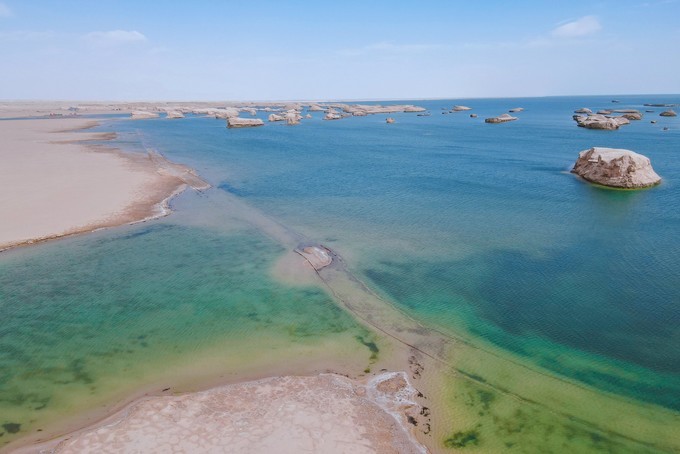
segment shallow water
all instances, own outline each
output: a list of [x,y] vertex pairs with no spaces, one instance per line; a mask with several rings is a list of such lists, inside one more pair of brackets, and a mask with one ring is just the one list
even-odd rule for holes
[[[184,301],[197,291],[206,300],[230,300],[227,311],[180,310],[185,303],[170,303],[170,323],[192,323],[191,335],[211,341],[230,340],[238,352],[267,317],[247,318],[249,304],[270,315],[284,347],[292,338],[284,327],[299,319],[312,338],[325,338],[339,328],[331,321],[343,316],[318,289],[289,289],[264,278],[276,257],[302,237],[322,242],[343,256],[346,269],[326,277],[339,302],[361,301],[354,315],[374,317],[379,328],[406,338],[439,361],[441,397],[451,402],[438,411],[434,447],[529,451],[664,451],[680,445],[670,429],[678,420],[680,388],[680,247],[676,239],[680,226],[680,164],[675,156],[680,140],[679,121],[650,115],[615,132],[577,129],[570,115],[575,108],[643,108],[642,102],[680,102],[680,98],[620,97],[616,106],[603,97],[418,102],[432,111],[430,118],[397,113],[395,125],[385,125],[384,115],[324,122],[318,113],[297,128],[273,123],[257,129],[227,130],[223,121],[194,117],[178,120],[121,121],[103,124],[101,131],[119,131],[119,145],[135,152],[153,146],[173,160],[190,165],[217,187],[202,197],[186,197],[176,203],[177,213],[162,222],[129,230],[143,233],[127,241],[119,231],[36,247],[0,259],[4,281],[15,283],[15,301],[72,298],[99,302],[88,324],[104,326],[102,319],[124,317],[130,307],[111,313],[125,293],[116,289],[120,282],[136,282],[132,295],[147,284],[148,270],[174,266],[148,293],[155,301],[146,315],[152,326],[168,301]],[[664,181],[660,187],[634,192],[608,190],[588,185],[567,172],[580,150],[593,146],[622,147],[647,155]],[[60,358],[68,349],[55,348],[55,340],[17,337],[43,309],[29,307],[15,318],[17,328],[9,338],[14,344],[43,344],[41,358]],[[526,107],[517,122],[487,126],[482,119],[518,106]],[[112,245],[104,255],[110,262],[102,272],[83,273],[101,260],[89,242],[101,240]],[[441,115],[441,107],[469,104],[480,117],[472,120],[466,112]],[[400,331],[416,321],[396,315],[391,304],[427,326],[427,330]],[[131,349],[153,352],[170,343],[171,334],[144,347]],[[194,270],[205,259],[224,280]],[[235,210],[234,202],[247,207],[232,218],[222,220],[217,212]],[[70,254],[67,262],[47,260],[55,250]],[[121,340],[121,351],[135,340],[133,328]],[[362,330],[347,318],[340,333]],[[18,285],[33,280],[36,268],[45,270],[34,286]],[[203,340],[184,344],[194,353],[202,350]],[[117,376],[116,366],[102,369],[102,376]],[[342,338],[364,349],[353,334]],[[111,342],[113,332],[90,344]],[[168,360],[186,356],[167,350]],[[224,257],[236,257],[231,265],[221,263]],[[56,282],[75,282],[77,290]]]

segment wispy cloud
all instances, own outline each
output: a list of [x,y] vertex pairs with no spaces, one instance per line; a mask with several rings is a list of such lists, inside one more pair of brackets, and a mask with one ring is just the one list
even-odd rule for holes
[[383,41],[356,48],[342,49],[338,51],[338,54],[344,56],[355,56],[378,53],[379,54],[393,54],[416,53],[420,53],[441,48],[441,45],[431,44],[397,44],[387,41]]
[[136,43],[148,41],[147,40],[146,36],[138,31],[114,30],[110,31],[97,31],[86,34],[84,38],[88,41],[95,44],[115,44]]
[[601,30],[602,27],[598,19],[594,16],[585,16],[578,19],[560,25],[552,30],[551,35],[558,38],[574,38],[586,36],[593,34]]
[[9,17],[13,16],[13,14],[11,10],[5,3],[1,2],[0,3],[0,18]]

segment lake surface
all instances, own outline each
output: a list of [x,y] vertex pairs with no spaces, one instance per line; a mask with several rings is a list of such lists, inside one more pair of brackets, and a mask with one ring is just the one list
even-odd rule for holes
[[[97,130],[119,133],[114,144],[133,153],[154,147],[171,160],[189,165],[215,187],[204,194],[185,194],[174,202],[176,213],[165,219],[3,253],[0,257],[0,307],[4,313],[0,334],[0,423],[34,428],[42,412],[87,408],[87,395],[99,404],[108,398],[102,387],[119,393],[156,380],[158,370],[184,371],[196,360],[224,356],[224,370],[247,363],[253,354],[270,357],[304,347],[323,358],[320,343],[368,363],[374,335],[318,287],[284,284],[271,277],[271,267],[297,238],[321,242],[342,256],[348,272],[386,302],[446,338],[466,343],[472,350],[446,359],[459,374],[445,388],[451,407],[462,407],[473,395],[470,413],[443,412],[435,435],[443,438],[439,446],[526,451],[551,450],[661,452],[679,446],[678,436],[664,430],[678,422],[680,400],[680,119],[657,116],[664,109],[643,107],[643,103],[680,103],[680,96],[619,96],[617,105],[608,97],[448,100],[409,102],[428,108],[432,115],[394,114],[395,124],[385,124],[385,114],[324,122],[320,112],[296,127],[270,123],[260,128],[228,130],[222,120],[189,116],[183,120],[106,121]],[[660,186],[640,191],[611,190],[591,185],[568,173],[579,152],[593,146],[626,148],[648,156],[663,181]],[[618,131],[593,131],[575,127],[571,114],[580,107],[654,109]],[[597,397],[580,427],[555,430],[557,418],[581,420],[578,408],[556,417],[554,405],[531,393],[577,395]],[[252,210],[285,231],[290,245],[237,211],[226,199]],[[608,401],[634,409],[618,426],[609,426]],[[500,114],[522,106],[518,121],[497,125],[485,124],[483,118]],[[473,111],[441,114],[455,104],[469,105]],[[544,428],[508,427],[508,421],[523,421]],[[531,410],[509,401],[508,395],[526,401]],[[496,358],[478,365],[479,351]],[[532,386],[521,378],[540,376]]]

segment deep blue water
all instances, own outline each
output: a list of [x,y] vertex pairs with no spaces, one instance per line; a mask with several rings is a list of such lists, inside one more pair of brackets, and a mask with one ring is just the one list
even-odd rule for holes
[[[613,105],[610,97],[576,97],[408,101],[428,108],[433,115],[423,118],[411,113],[395,114],[396,124],[385,124],[385,115],[321,121],[322,112],[294,127],[269,123],[260,128],[229,130],[221,120],[189,116],[182,120],[119,121],[102,125],[101,130],[118,130],[120,143],[130,148],[154,147],[173,160],[191,165],[215,186],[247,201],[286,225],[335,248],[371,286],[419,318],[447,330],[472,334],[555,372],[609,391],[680,410],[680,241],[680,119],[658,117],[663,108],[644,107],[642,103],[680,103],[680,96],[616,96],[621,102]],[[659,187],[638,191],[608,190],[585,183],[568,172],[580,151],[593,146],[626,148],[648,156],[663,182]],[[579,107],[655,110],[617,131],[593,131],[577,128],[570,116]],[[518,106],[525,108],[516,122],[494,125],[483,123],[485,117],[498,115]],[[443,115],[442,110],[456,104],[468,105],[474,110]]]

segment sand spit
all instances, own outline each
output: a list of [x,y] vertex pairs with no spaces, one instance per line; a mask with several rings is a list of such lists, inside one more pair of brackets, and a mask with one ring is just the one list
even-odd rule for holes
[[89,453],[110,452],[212,452],[287,453],[312,452],[335,453],[426,453],[426,449],[415,440],[408,421],[418,415],[421,409],[414,401],[416,393],[404,372],[388,372],[376,376],[364,384],[333,373],[306,377],[285,376],[235,384],[184,395],[148,397],[135,402],[102,423],[43,445],[22,448],[19,452]]
[[123,153],[101,146],[87,145],[88,140],[107,140],[112,135],[72,131],[92,127],[96,122],[80,118],[59,118],[57,119],[13,120],[0,120],[0,135],[3,139],[0,148],[0,211],[7,214],[0,224],[0,250],[19,245],[32,243],[112,226],[125,224],[165,215],[169,212],[167,205],[168,199],[188,185],[198,189],[206,189],[206,184],[189,169],[169,162],[158,154],[146,156]]

